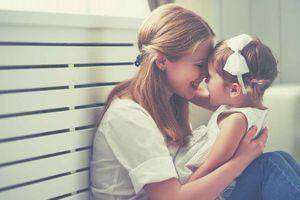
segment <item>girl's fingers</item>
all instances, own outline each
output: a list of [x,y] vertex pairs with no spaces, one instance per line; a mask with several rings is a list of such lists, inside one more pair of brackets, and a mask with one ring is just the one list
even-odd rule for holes
[[257,127],[255,126],[251,127],[251,128],[247,133],[244,140],[247,140],[245,141],[250,142],[253,138],[255,135],[257,131]]

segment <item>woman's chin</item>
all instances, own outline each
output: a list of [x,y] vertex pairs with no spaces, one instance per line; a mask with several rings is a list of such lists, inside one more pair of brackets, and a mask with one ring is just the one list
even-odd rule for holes
[[222,104],[218,103],[214,102],[215,101],[210,101],[210,105],[215,106],[220,106]]
[[194,93],[187,94],[185,95],[185,99],[190,100],[194,98],[196,94],[196,92],[192,92]]

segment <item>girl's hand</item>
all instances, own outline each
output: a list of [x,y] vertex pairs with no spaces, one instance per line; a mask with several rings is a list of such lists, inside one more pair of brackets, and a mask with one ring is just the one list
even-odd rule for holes
[[243,138],[236,151],[234,157],[239,158],[245,159],[249,164],[256,158],[261,155],[265,147],[267,140],[268,135],[268,131],[267,128],[265,128],[263,129],[261,134],[257,139],[253,140],[253,138],[255,135],[257,131],[257,127],[253,127],[247,132],[244,138]]
[[208,90],[204,88],[201,86],[200,85],[198,89],[195,94],[195,95],[190,101],[194,104],[200,106],[209,110],[214,111],[219,107],[215,106],[212,106],[210,103],[209,94]]

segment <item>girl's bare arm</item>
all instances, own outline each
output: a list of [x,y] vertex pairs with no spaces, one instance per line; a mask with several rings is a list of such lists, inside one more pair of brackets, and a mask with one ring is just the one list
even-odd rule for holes
[[196,105],[200,106],[209,110],[214,111],[218,108],[217,106],[213,106],[210,104],[209,97],[209,93],[205,88],[201,87],[199,87],[198,90],[195,95],[191,100],[192,103]]
[[238,147],[239,144],[246,132],[247,128],[247,121],[245,117],[242,113],[233,113],[223,119],[221,123],[219,124],[220,132],[206,160],[193,174],[188,181],[192,181],[199,178],[204,176],[211,172],[223,164],[231,158]]

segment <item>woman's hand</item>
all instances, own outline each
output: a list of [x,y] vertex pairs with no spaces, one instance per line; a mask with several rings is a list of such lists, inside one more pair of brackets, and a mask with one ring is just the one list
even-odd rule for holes
[[255,135],[257,131],[257,129],[258,128],[254,127],[247,132],[244,138],[243,138],[236,151],[234,157],[244,159],[250,164],[254,159],[261,155],[265,147],[267,140],[268,135],[268,131],[267,128],[265,128],[263,129],[261,134],[257,139],[253,140],[253,138]]

